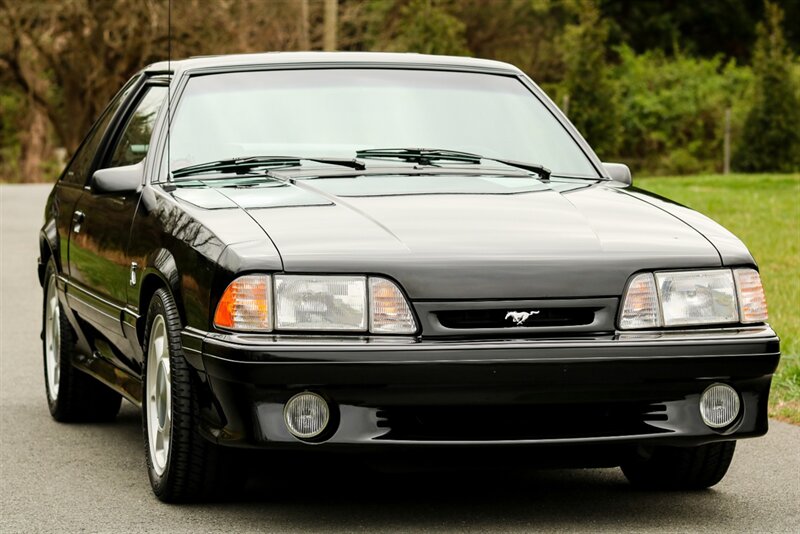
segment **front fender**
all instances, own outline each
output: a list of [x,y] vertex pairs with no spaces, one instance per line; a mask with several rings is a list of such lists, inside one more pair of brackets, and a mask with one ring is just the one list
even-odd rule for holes
[[756,262],[748,249],[740,239],[720,224],[703,214],[664,197],[634,187],[625,189],[625,193],[642,201],[650,204],[672,215],[695,230],[714,246],[720,257],[723,266],[756,266]]
[[[123,322],[132,347],[138,357],[142,357],[142,346],[144,339],[144,331],[147,318],[147,308],[153,294],[160,288],[165,288],[169,290],[175,301],[180,315],[185,325],[185,312],[180,284],[180,277],[174,257],[168,250],[161,248],[154,251],[146,257],[144,266],[134,273],[139,292],[134,292],[131,303],[138,312],[138,316],[131,313],[124,314]],[[135,331],[135,338],[132,336]]]

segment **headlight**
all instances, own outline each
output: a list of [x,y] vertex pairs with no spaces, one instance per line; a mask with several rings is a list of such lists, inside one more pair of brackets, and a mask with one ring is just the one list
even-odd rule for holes
[[390,280],[377,277],[334,275],[282,275],[245,275],[232,282],[224,292],[217,307],[214,320],[216,326],[227,329],[250,331],[269,331],[273,330],[282,331],[370,332],[380,334],[414,334],[417,328],[411,308],[400,289]]
[[317,276],[295,275],[275,275],[276,312],[276,330],[366,331],[367,323],[367,305],[366,276]]
[[627,329],[706,325],[742,322],[743,323],[762,322],[767,319],[766,302],[758,273],[752,269],[716,269],[697,271],[642,273],[633,276],[624,295],[620,317],[620,329]]
[[728,270],[710,270],[706,271],[655,273],[656,284],[662,309],[664,327],[706,324],[730,323],[739,321],[732,273]]

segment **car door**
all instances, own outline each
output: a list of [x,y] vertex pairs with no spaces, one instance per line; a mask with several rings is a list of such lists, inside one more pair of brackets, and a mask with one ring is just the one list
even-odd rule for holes
[[[138,373],[138,366],[130,353],[130,346],[122,329],[122,314],[127,298],[127,291],[133,267],[127,252],[131,223],[139,201],[140,193],[96,193],[88,186],[75,205],[69,242],[69,267],[72,295],[70,305],[79,317],[94,328],[94,347],[101,356],[134,373]],[[166,86],[159,82],[149,81],[142,84],[120,112],[105,141],[105,146],[94,170],[133,165],[141,162],[146,156],[156,116],[166,95]]]
[[68,242],[72,227],[72,221],[77,201],[83,194],[96,160],[101,143],[120,107],[133,90],[140,76],[136,75],[118,93],[109,104],[92,127],[58,180],[55,188],[53,209],[56,226],[57,239],[55,244],[58,249],[56,255],[58,268],[61,275],[69,279],[69,271]]

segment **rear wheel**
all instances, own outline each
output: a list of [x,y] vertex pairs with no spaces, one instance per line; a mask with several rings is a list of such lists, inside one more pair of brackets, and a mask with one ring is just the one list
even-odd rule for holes
[[87,421],[108,421],[115,419],[121,404],[121,396],[110,388],[72,366],[71,361],[77,354],[75,343],[75,334],[64,313],[58,298],[56,268],[52,259],[48,264],[45,274],[43,310],[43,358],[46,393],[49,410],[53,418],[62,422]]
[[730,466],[735,448],[735,441],[708,444],[694,447],[655,447],[647,451],[641,451],[621,466],[626,478],[636,486],[651,489],[692,490],[703,489],[713,486],[722,480]]
[[182,502],[198,500],[213,496],[220,488],[222,480],[220,449],[199,434],[199,403],[197,397],[196,378],[183,355],[180,338],[181,322],[174,300],[166,290],[160,289],[154,293],[149,306],[144,342],[146,352],[142,383],[143,391],[143,428],[149,478],[154,493],[160,500],[168,502]]

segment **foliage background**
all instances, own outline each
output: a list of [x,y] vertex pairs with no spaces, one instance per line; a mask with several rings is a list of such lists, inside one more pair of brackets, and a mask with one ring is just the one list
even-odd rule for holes
[[[735,166],[743,170],[797,170],[800,166],[800,144],[780,141],[761,148],[762,132],[783,117],[783,136],[800,133],[800,61],[800,0],[779,0],[773,3],[785,16],[780,26],[783,50],[756,45],[765,10],[764,0],[649,1],[633,0],[172,0],[172,57],[239,52],[325,49],[403,51],[480,56],[514,63],[525,71],[562,107],[603,158],[629,163],[636,174],[677,174],[722,171],[725,112],[730,109]],[[168,56],[168,0],[0,0],[0,181],[49,181],[55,178],[111,95],[139,68]],[[763,153],[785,145],[790,163],[778,169],[764,169]],[[765,90],[758,80],[771,73],[786,71],[786,76]],[[755,127],[744,128],[749,114]],[[780,112],[770,114],[773,107],[784,105]]]

